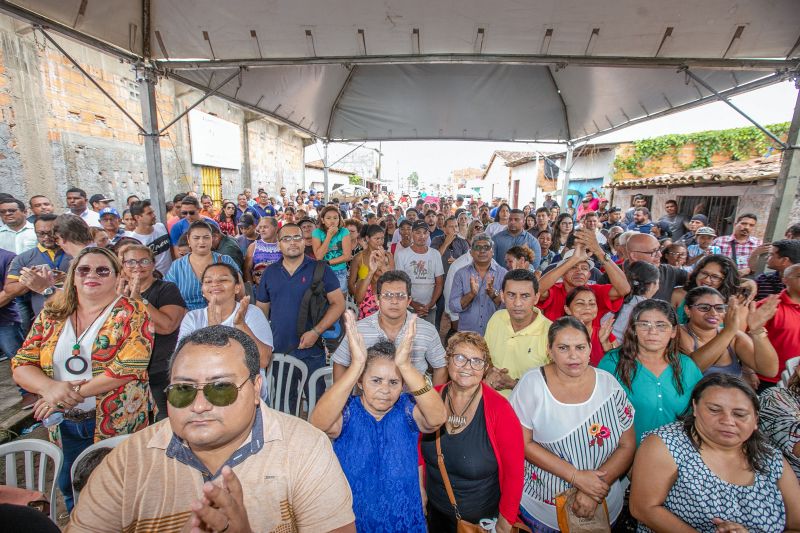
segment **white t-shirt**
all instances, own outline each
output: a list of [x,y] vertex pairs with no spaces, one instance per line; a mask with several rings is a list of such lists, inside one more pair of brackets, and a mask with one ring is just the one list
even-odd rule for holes
[[[269,323],[264,314],[259,308],[254,305],[249,305],[245,317],[245,322],[259,341],[273,348],[273,337]],[[181,323],[179,334],[179,340],[198,329],[208,326],[207,307],[187,312]],[[240,306],[240,302],[237,302],[233,311],[221,324],[222,325],[233,327],[233,320]]]
[[[596,470],[616,451],[621,434],[633,427],[634,409],[615,377],[603,370],[590,367],[586,371],[595,373],[595,387],[588,401],[578,404],[564,404],[553,397],[539,367],[526,372],[511,393],[509,400],[523,427],[533,431],[535,441],[553,454],[563,458],[581,470]],[[568,482],[526,461],[521,506],[534,517],[554,529],[558,529],[557,513],[554,503],[556,495],[570,487]],[[617,519],[623,506],[624,491],[619,481],[615,480],[606,499],[611,523]]]
[[126,237],[130,237],[136,239],[144,245],[149,247],[153,251],[155,258],[155,268],[164,275],[166,275],[172,263],[171,248],[171,243],[169,235],[165,227],[162,223],[156,223],[151,233],[146,235],[137,233],[134,231],[124,233]]
[[[390,244],[400,243],[401,239],[399,228],[394,231],[391,243]],[[431,243],[430,232],[427,238],[426,246],[430,246]]]
[[[53,362],[53,374],[54,380],[59,381],[91,380],[93,376],[91,356],[93,346],[99,331],[111,312],[118,299],[117,297],[106,309],[87,329],[80,340],[80,357],[87,363],[84,371],[80,375],[73,374],[66,369],[66,361],[72,356],[73,345],[78,341],[73,325],[72,320],[68,318],[65,323],[54,351]],[[74,408],[84,411],[89,411],[96,408],[96,401],[94,396],[86,398]],[[71,364],[72,368],[77,369],[82,365],[76,361]]]
[[507,229],[507,225],[500,224],[499,222],[491,222],[483,231],[493,237],[497,234]]
[[450,266],[445,281],[443,292],[444,295],[445,309],[452,321],[459,320],[459,314],[452,312],[449,306],[449,300],[456,272],[472,263],[473,259],[470,253],[465,253],[457,258]]
[[396,253],[395,260],[396,269],[406,272],[411,279],[412,285],[411,292],[412,300],[422,304],[428,304],[433,294],[436,276],[444,276],[443,264],[439,252],[431,248],[427,248],[425,253],[421,254],[414,252],[412,246]]

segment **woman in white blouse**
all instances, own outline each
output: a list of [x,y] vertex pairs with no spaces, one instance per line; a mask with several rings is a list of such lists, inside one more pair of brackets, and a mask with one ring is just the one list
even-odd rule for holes
[[559,531],[555,501],[557,494],[573,487],[578,490],[572,508],[577,517],[593,517],[598,506],[606,499],[610,523],[614,522],[622,510],[624,491],[618,480],[631,466],[637,443],[633,426],[634,410],[617,381],[610,373],[589,366],[591,347],[590,337],[584,325],[573,316],[565,316],[553,322],[548,333],[548,353],[552,363],[528,371],[513,390],[510,401],[522,425],[525,445],[526,471],[519,517],[534,531],[547,533]]
[[254,305],[249,304],[250,297],[246,296],[237,303],[237,298],[245,291],[237,270],[233,266],[226,263],[213,263],[205,268],[201,278],[202,294],[208,303],[207,307],[187,312],[181,323],[179,340],[197,329],[213,325],[222,325],[231,326],[244,332],[254,339],[259,350],[261,369],[268,368],[271,361],[273,346],[273,338],[270,326],[264,314]]

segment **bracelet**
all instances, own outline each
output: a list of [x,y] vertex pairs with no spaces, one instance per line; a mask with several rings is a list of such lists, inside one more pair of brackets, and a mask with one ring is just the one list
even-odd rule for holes
[[416,397],[420,396],[428,392],[432,389],[432,387],[430,383],[425,383],[427,384],[423,387],[417,390],[413,391],[411,391],[411,394]]
[[570,486],[571,485],[575,486],[574,485],[575,478],[578,472],[578,471],[577,467],[576,467],[570,482]]
[[316,326],[313,326],[311,329],[314,333],[318,335],[319,338],[321,335],[321,333],[317,331]]
[[750,336],[756,336],[760,337],[765,336],[769,333],[768,332],[765,327],[762,327],[757,330],[751,331],[749,332]]

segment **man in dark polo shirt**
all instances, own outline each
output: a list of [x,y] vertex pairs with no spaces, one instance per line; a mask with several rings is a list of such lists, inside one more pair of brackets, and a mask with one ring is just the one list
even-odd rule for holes
[[[274,352],[289,354],[303,361],[308,367],[309,375],[326,364],[324,351],[320,338],[321,334],[328,329],[338,320],[345,310],[345,301],[337,278],[329,266],[325,265],[323,282],[329,306],[321,321],[315,324],[308,320],[305,333],[298,337],[297,330],[298,317],[303,296],[311,284],[317,262],[304,254],[305,244],[300,227],[296,224],[291,223],[283,225],[278,231],[278,241],[282,259],[266,268],[262,276],[256,292],[257,306],[262,309],[270,321],[274,337]],[[297,399],[293,391],[289,401],[293,407]],[[275,309],[276,313],[271,313],[270,309]]]

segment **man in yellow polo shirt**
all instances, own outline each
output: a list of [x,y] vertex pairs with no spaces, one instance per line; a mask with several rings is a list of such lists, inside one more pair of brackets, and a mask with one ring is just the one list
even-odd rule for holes
[[507,397],[521,376],[530,369],[542,366],[548,362],[547,349],[547,335],[551,322],[536,307],[539,297],[538,281],[533,273],[524,269],[518,269],[507,272],[502,285],[502,299],[506,308],[496,311],[488,322],[485,338],[489,348],[493,366],[487,373],[485,382]]

